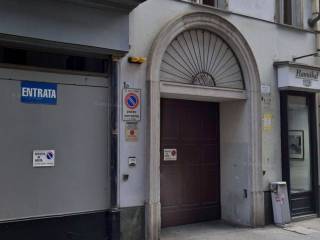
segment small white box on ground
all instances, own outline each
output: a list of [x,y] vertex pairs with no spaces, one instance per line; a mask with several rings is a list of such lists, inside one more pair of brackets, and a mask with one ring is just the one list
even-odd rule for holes
[[272,201],[274,219],[274,223],[277,225],[283,225],[291,222],[291,217],[290,213],[288,195],[286,182],[273,182],[270,184]]

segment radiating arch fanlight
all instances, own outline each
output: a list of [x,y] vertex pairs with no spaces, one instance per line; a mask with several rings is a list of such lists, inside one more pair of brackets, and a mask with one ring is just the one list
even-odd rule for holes
[[160,70],[160,80],[174,82],[212,87],[216,87],[238,89],[245,89],[241,68],[238,60],[233,51],[223,39],[217,35],[207,30],[201,29],[194,29],[183,32],[174,39],[168,47],[163,57]]

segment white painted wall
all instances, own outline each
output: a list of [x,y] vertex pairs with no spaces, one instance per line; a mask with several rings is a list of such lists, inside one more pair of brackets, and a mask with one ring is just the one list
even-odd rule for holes
[[258,18],[263,19],[269,21],[274,21],[275,11],[274,12],[275,6],[275,1],[279,1],[277,0],[229,0],[229,4],[228,9],[229,10],[233,12],[243,14],[249,16]]
[[[291,60],[293,56],[303,55],[315,51],[315,34],[307,31],[299,31],[295,29],[224,12],[203,6],[199,6],[185,2],[173,0],[148,0],[133,11],[130,16],[130,43],[131,47],[129,55],[142,56],[147,57],[153,42],[160,30],[171,20],[191,11],[210,11],[226,19],[236,26],[246,39],[256,59],[262,84],[271,85],[271,101],[266,103],[261,102],[263,114],[272,114],[272,130],[263,132],[263,146],[262,153],[263,169],[265,173],[263,180],[264,184],[264,190],[267,190],[271,181],[281,180],[281,150],[280,127],[280,115],[279,92],[277,88],[276,70],[273,66],[274,61],[285,60]],[[120,207],[144,205],[145,197],[145,163],[150,160],[145,158],[146,110],[147,105],[143,104],[143,111],[142,120],[139,124],[139,143],[127,143],[124,139],[124,122],[120,123],[120,193]],[[145,87],[147,63],[140,65],[133,65],[128,63],[124,57],[121,67],[121,82],[127,82],[133,87],[141,87],[145,96],[146,93]],[[244,0],[234,0],[229,2],[232,11],[244,11],[243,5],[234,2],[249,2],[248,15],[253,15],[267,19],[273,19],[273,1],[267,0],[260,2]],[[232,189],[247,185],[247,177],[241,171],[239,175],[238,184],[231,184],[226,187]],[[134,169],[127,169],[127,157],[134,154],[138,156],[138,167]],[[122,181],[121,175],[130,171],[131,176],[127,182]],[[246,143],[245,139],[238,138],[236,144]],[[224,116],[233,115],[223,107]],[[313,58],[304,59],[304,63],[313,63]],[[244,208],[238,210],[244,214],[246,208],[244,202]],[[234,144],[226,138],[225,143]],[[242,159],[244,167],[246,159]],[[230,160],[232,155],[228,155]],[[142,98],[144,103],[146,99]]]
[[[125,122],[122,121],[122,113],[120,110],[119,139],[119,192],[120,196],[119,199],[119,203],[121,207],[140,206],[144,206],[145,196],[145,181],[146,177],[145,173],[146,171],[145,167],[146,163],[145,150],[146,140],[146,107],[147,109],[146,101],[145,80],[146,68],[146,64],[141,65],[129,64],[125,61],[123,61],[120,67],[120,75],[121,83],[119,86],[119,96],[122,97],[122,90],[125,83],[131,88],[135,88],[142,89],[141,104],[141,120],[138,124],[138,142],[127,142],[125,138]],[[137,160],[137,164],[136,167],[129,167],[128,162],[128,156],[135,156]],[[123,174],[129,174],[129,179],[126,181],[123,180]],[[122,105],[122,99],[120,99],[119,104]]]
[[[232,12],[241,14],[268,21],[274,22],[277,14],[277,1],[281,0],[228,0],[229,4],[228,5],[228,10]],[[309,29],[308,23],[308,19],[312,16],[312,1],[298,0],[296,1],[300,1],[303,6],[303,11],[302,15],[304,28]]]

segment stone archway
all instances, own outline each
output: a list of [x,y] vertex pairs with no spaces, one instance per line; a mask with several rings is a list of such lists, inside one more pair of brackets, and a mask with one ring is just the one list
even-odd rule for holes
[[[264,224],[264,213],[262,183],[261,142],[261,115],[260,92],[260,82],[258,69],[252,52],[247,42],[240,32],[233,25],[223,18],[208,12],[192,12],[175,19],[162,29],[154,42],[149,59],[149,63],[147,76],[148,98],[148,118],[147,165],[146,214],[146,232],[148,240],[154,239],[155,240],[159,239],[161,219],[160,210],[160,156],[159,152],[160,148],[160,100],[161,96],[160,85],[160,68],[163,56],[167,48],[176,36],[185,31],[191,29],[204,29],[212,32],[224,39],[239,59],[245,83],[247,99],[246,102],[246,114],[249,121],[248,126],[248,158],[247,162],[248,172],[248,186],[246,190],[248,195],[248,201],[250,206],[249,211],[248,218],[245,224],[255,226]],[[234,222],[239,223],[236,219]]]

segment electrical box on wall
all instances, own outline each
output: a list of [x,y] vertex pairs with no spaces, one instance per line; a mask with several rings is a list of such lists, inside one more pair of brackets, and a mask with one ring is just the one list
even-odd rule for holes
[[137,163],[136,158],[135,156],[131,156],[133,157],[128,157],[128,165],[131,167],[135,167]]

